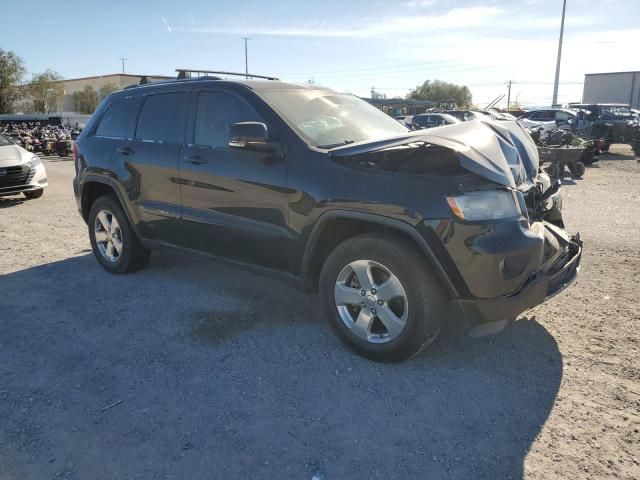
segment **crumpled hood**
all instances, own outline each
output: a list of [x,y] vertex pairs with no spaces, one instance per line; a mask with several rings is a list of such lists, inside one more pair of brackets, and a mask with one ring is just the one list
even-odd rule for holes
[[27,151],[21,147],[17,145],[9,145],[5,146],[0,146],[0,167],[6,167],[11,166],[20,165],[28,161],[33,155],[33,154]]
[[358,155],[398,146],[415,144],[417,149],[424,142],[457,151],[460,164],[465,169],[496,183],[509,187],[516,187],[525,184],[533,184],[538,173],[539,161],[536,147],[528,133],[515,121],[490,121],[479,120],[464,122],[430,129],[411,132],[404,136],[351,145],[334,149],[329,153],[336,157]]

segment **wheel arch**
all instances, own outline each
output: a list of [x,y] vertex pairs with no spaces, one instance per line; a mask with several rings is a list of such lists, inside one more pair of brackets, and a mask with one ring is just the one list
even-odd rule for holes
[[110,178],[96,175],[86,176],[83,180],[81,191],[81,213],[83,218],[87,223],[92,203],[101,196],[109,194],[115,195],[129,221],[137,235],[135,226],[136,224],[135,220],[132,216],[131,211],[128,207],[128,202],[115,181]]
[[397,219],[369,213],[341,210],[324,212],[315,223],[306,244],[300,267],[303,289],[310,293],[317,292],[319,275],[324,261],[333,249],[345,240],[364,233],[385,232],[399,236],[418,249],[428,266],[436,276],[447,294],[451,298],[459,298],[459,293],[425,239],[420,234],[412,225]]

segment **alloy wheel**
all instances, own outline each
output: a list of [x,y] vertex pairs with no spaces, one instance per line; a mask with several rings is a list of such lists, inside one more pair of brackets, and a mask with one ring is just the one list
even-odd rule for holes
[[103,257],[111,263],[117,262],[120,258],[123,248],[123,238],[121,229],[117,220],[113,213],[106,209],[99,211],[95,218],[94,225],[94,236],[97,247]]
[[386,266],[371,260],[356,260],[345,266],[338,275],[335,285],[334,295],[336,307],[342,321],[349,330],[360,339],[373,343],[384,343],[392,341],[401,334],[406,324],[408,315],[408,307],[407,294],[399,279]]

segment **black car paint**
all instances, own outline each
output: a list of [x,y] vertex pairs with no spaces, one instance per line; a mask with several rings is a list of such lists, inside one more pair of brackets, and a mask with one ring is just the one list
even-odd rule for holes
[[[78,158],[74,188],[80,212],[87,219],[90,190],[96,183],[107,185],[115,191],[138,237],[146,246],[167,246],[226,259],[284,275],[309,292],[317,289],[313,260],[324,228],[337,219],[357,221],[405,234],[415,242],[451,299],[466,307],[511,297],[516,314],[528,307],[540,292],[526,291],[528,280],[548,269],[560,255],[561,249],[545,257],[547,225],[540,221],[531,224],[524,214],[520,218],[488,222],[460,222],[452,214],[444,198],[469,190],[500,188],[496,184],[448,163],[439,171],[390,173],[381,168],[371,168],[350,162],[356,155],[333,156],[332,152],[307,145],[262,99],[251,87],[251,83],[202,80],[145,86],[112,94],[99,107],[77,141]],[[202,91],[227,92],[243,99],[268,125],[270,136],[282,146],[279,154],[230,149],[199,148],[193,144],[195,97]],[[126,97],[141,103],[147,94],[185,92],[190,95],[188,115],[182,144],[142,142],[133,137],[119,140],[94,136],[97,124],[112,99]],[[506,262],[517,264],[507,275],[501,265]],[[485,315],[477,321],[495,320]]]

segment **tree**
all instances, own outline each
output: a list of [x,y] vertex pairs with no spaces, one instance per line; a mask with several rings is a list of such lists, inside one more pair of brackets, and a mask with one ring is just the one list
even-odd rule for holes
[[118,90],[118,87],[113,82],[109,82],[100,88],[99,93],[99,99],[102,100],[110,94]]
[[74,95],[75,107],[77,112],[85,114],[92,114],[98,106],[99,100],[99,94],[92,85],[86,85],[83,90],[75,92]]
[[19,98],[20,92],[18,87],[22,80],[25,74],[24,61],[12,51],[5,51],[0,47],[0,113],[13,113],[14,102]]
[[33,100],[34,111],[38,112],[47,113],[60,109],[62,99],[64,95],[64,90],[61,75],[52,70],[48,69],[44,72],[39,74],[35,74],[27,88]]
[[440,80],[426,80],[422,85],[418,86],[408,94],[408,98],[428,100],[436,102],[440,102],[451,101],[455,102],[456,106],[466,108],[470,106],[472,101],[472,96],[468,87],[445,82]]

